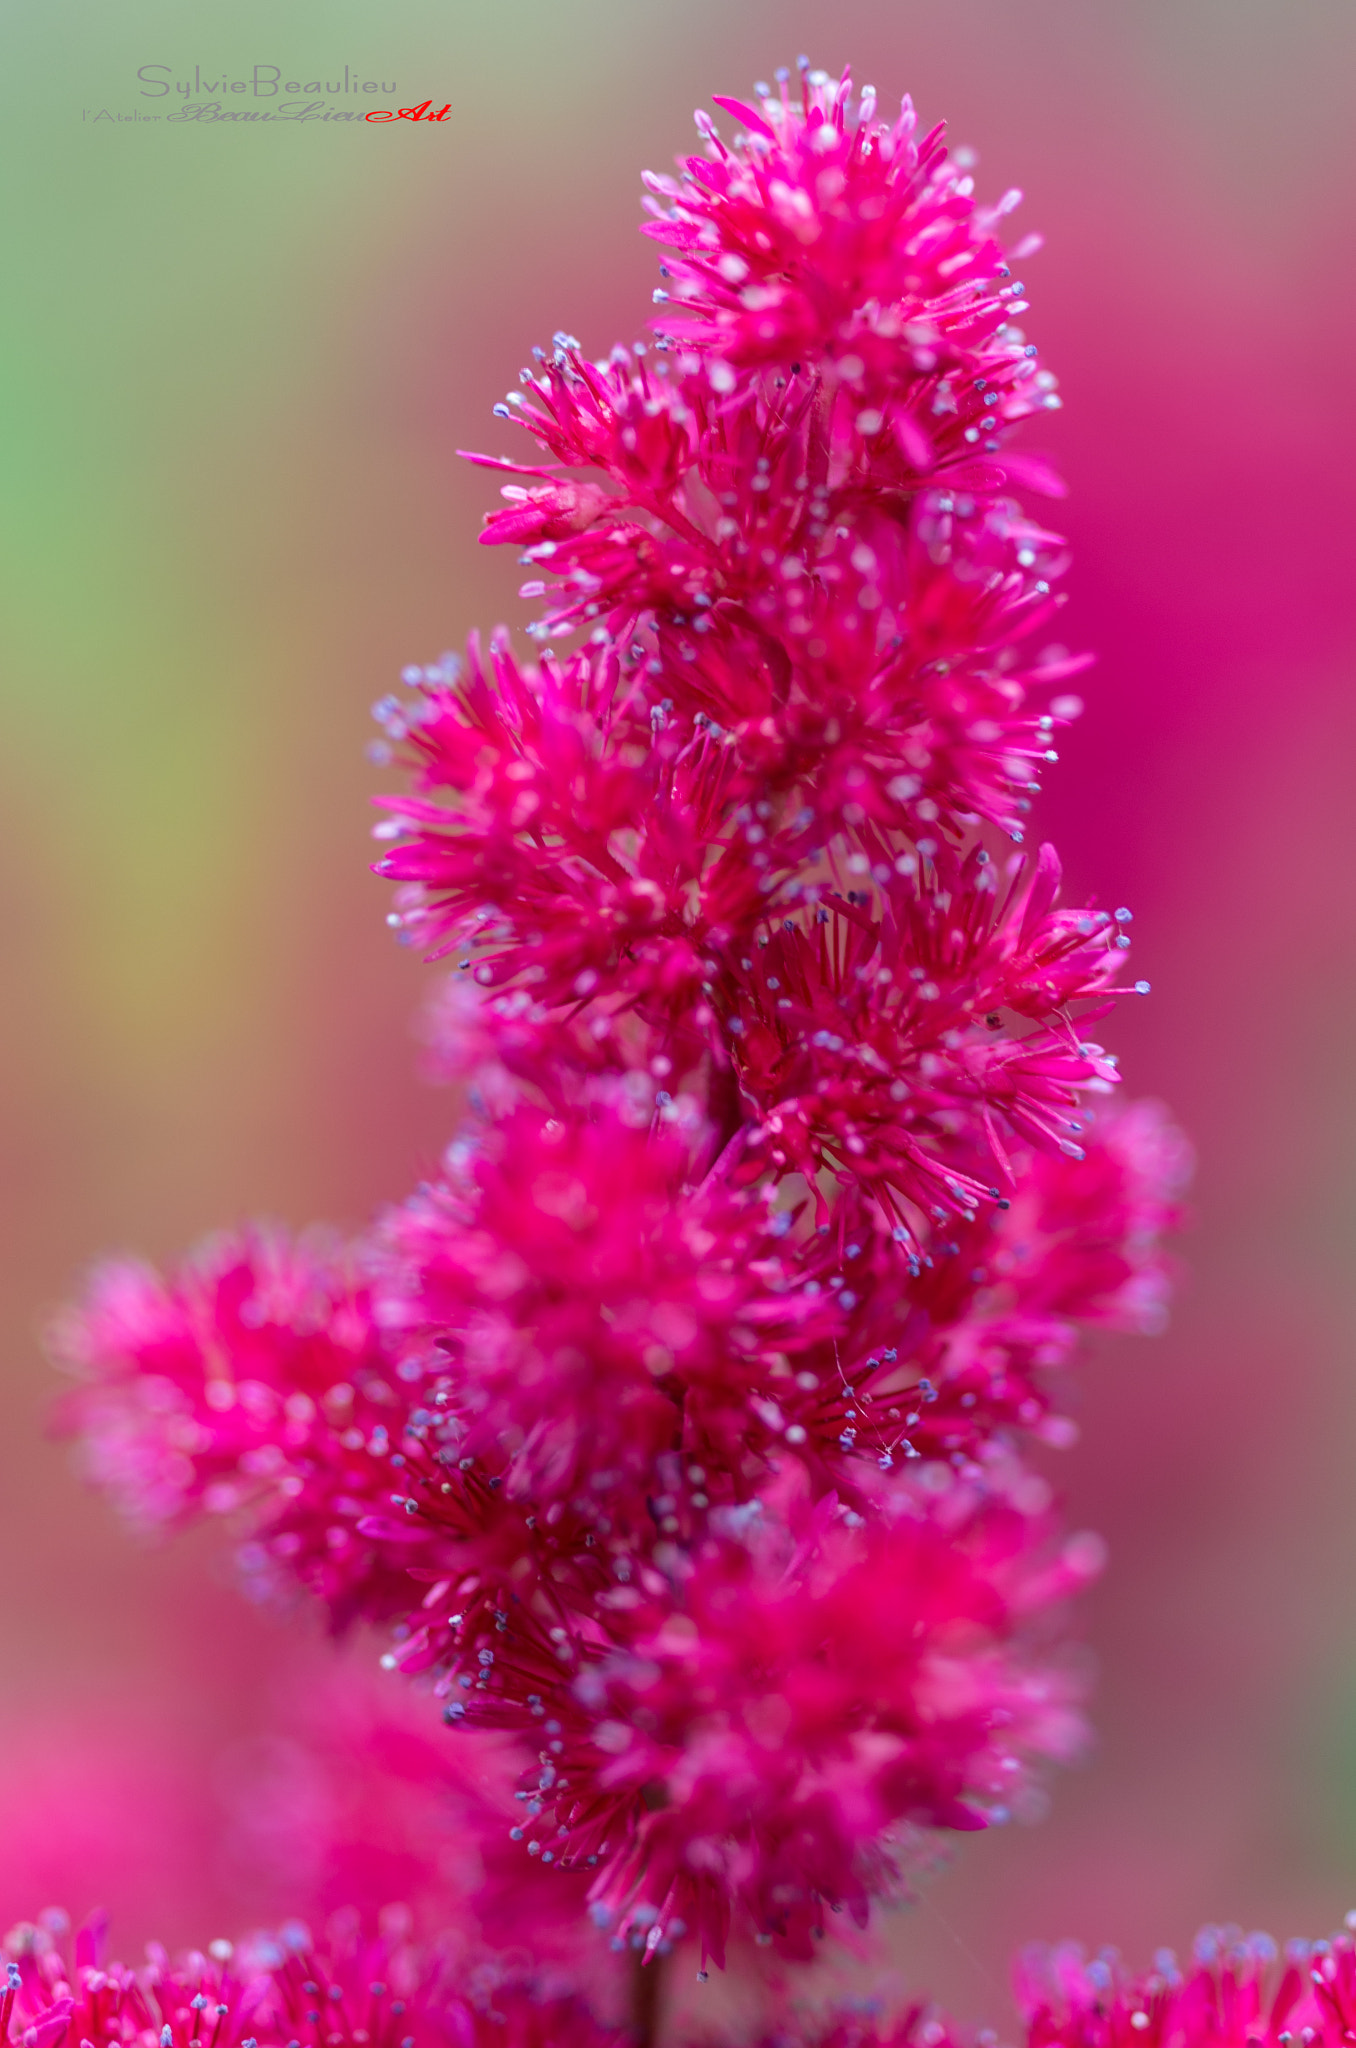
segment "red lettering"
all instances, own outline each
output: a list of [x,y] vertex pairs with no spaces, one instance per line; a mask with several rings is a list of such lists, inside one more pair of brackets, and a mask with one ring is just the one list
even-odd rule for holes
[[396,111],[374,109],[364,114],[362,118],[368,122],[387,122],[392,120],[425,121],[442,122],[449,117],[451,109],[450,102],[437,111],[432,111],[432,100],[426,100],[418,105],[400,109]]

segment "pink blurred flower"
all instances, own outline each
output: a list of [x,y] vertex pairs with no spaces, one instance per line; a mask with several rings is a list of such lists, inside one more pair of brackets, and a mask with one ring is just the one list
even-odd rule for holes
[[[1197,1936],[1190,1961],[1182,1967],[1171,1950],[1159,1950],[1150,1970],[1130,1972],[1114,1949],[1091,1956],[1077,1943],[1030,1947],[1018,1956],[1013,1976],[1022,2019],[1021,2048],[1292,2048],[1340,2048],[1350,2040],[1356,2015],[1356,1949],[1349,1929],[1324,1940],[1289,1940],[1282,1951],[1266,1933],[1244,1934],[1238,1927],[1207,1927]],[[990,2029],[958,2029],[937,2008],[915,2002],[891,2018],[878,1999],[864,1999],[818,2012],[782,2008],[762,2036],[763,2048],[971,2048],[994,2048],[999,2037]]]
[[1136,2048],[1247,2048],[1252,2042],[1283,2048],[1297,2038],[1318,2048],[1334,2048],[1348,2039],[1356,2018],[1356,1947],[1349,1931],[1317,1942],[1291,1941],[1282,1954],[1270,1936],[1227,1927],[1203,1929],[1196,1939],[1191,1964],[1183,1971],[1171,1951],[1160,1951],[1150,1971],[1132,1975],[1113,1950],[1091,1958],[1075,1943],[1027,1950],[1019,1957],[1015,1974],[1018,2001],[1027,2025],[1026,2048]]
[[[56,1353],[87,1378],[87,1386],[66,1405],[64,1425],[84,1432],[91,1478],[108,1489],[134,1521],[160,1524],[182,1520],[191,1510],[226,1516],[253,1500],[304,1501],[314,1540],[307,1581],[326,1600],[339,1624],[360,1613],[380,1615],[405,1601],[403,1565],[358,1539],[352,1497],[371,1494],[370,1465],[389,1451],[387,1377],[368,1288],[351,1257],[326,1239],[291,1242],[275,1231],[213,1240],[168,1288],[144,1265],[110,1262],[95,1273],[85,1305],[67,1315],[53,1334]],[[247,1573],[271,1591],[270,1558],[255,1547],[241,1557]],[[291,1531],[275,1541],[275,1557],[296,1557],[303,1544]]]
[[221,1814],[218,1856],[251,1896],[323,1921],[341,1907],[355,1907],[371,1921],[395,1899],[411,1911],[413,1929],[424,1939],[455,1925],[466,1951],[498,1958],[503,1966],[547,1968],[555,1978],[607,1994],[615,1965],[601,1936],[592,1936],[584,1916],[584,1883],[525,1865],[508,1834],[518,1812],[513,1795],[522,1770],[522,1754],[512,1739],[490,1730],[471,1732],[451,1743],[428,1712],[428,1699],[350,1657],[321,1675],[280,1689],[265,1735],[230,1749],[214,1771]]
[[58,2048],[69,2035],[93,2048],[241,2048],[279,2048],[308,2037],[339,2048],[477,2048],[618,2048],[618,2035],[592,2019],[588,2009],[541,1978],[505,1976],[492,1965],[465,1961],[452,1940],[437,1948],[412,1944],[401,1909],[390,1909],[373,1935],[352,1910],[334,1914],[318,1942],[299,1921],[236,1946],[220,1939],[173,1962],[158,1943],[150,1943],[145,1965],[134,1969],[105,1961],[106,1927],[100,1915],[72,1935],[66,1914],[52,1910],[11,1929],[4,1942],[8,1986],[0,1995],[0,2028],[8,2040],[16,2027],[25,2048]]

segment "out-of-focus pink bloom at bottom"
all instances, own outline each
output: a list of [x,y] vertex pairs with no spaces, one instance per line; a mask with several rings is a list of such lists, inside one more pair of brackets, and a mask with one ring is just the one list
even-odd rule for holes
[[217,1793],[223,1805],[223,1852],[232,1871],[264,1879],[270,1912],[292,1909],[321,1920],[343,1906],[371,1917],[395,1900],[411,1911],[420,1934],[456,1924],[477,1947],[514,1964],[527,1957],[599,1992],[618,1967],[603,1934],[588,1919],[585,1878],[528,1863],[509,1835],[521,1812],[513,1797],[522,1773],[522,1752],[510,1737],[480,1730],[449,1741],[435,1701],[363,1666],[337,1665],[325,1678],[286,1695],[270,1718],[270,1733],[225,1754],[217,1771]]
[[467,1947],[518,1968],[526,1955],[612,2006],[618,1959],[586,1914],[584,1878],[537,1867],[510,1838],[522,1756],[510,1738],[486,1730],[449,1740],[434,1700],[320,1644],[318,1654],[284,1658],[264,1706],[264,1730],[213,1745],[165,1718],[139,1726],[130,1712],[112,1706],[93,1729],[86,1714],[33,1719],[3,1729],[5,1764],[0,1783],[0,1929],[43,1899],[68,1897],[80,1912],[107,1907],[117,1937],[163,1925],[164,1904],[172,1899],[176,1929],[236,1930],[294,1914],[319,1926],[338,1908],[355,1907],[369,1921],[398,1901],[421,1939],[453,1924]]
[[[1028,1948],[1016,1959],[1015,1990],[1024,2025],[1020,2048],[1293,2048],[1345,2048],[1356,2036],[1356,1941],[1349,1930],[1319,1941],[1290,1940],[1283,1949],[1265,1933],[1244,1934],[1236,1927],[1205,1927],[1195,1940],[1192,1959],[1184,1968],[1170,1950],[1159,1950],[1151,1968],[1135,1975],[1112,1949],[1091,1957],[1076,1943]],[[764,2029],[761,2048],[996,2048],[998,2036],[991,2030],[958,2029],[937,2009],[920,2002],[889,2018],[874,2000],[855,2001],[822,2014],[775,2017]]]
[[1183,1971],[1170,1951],[1159,1951],[1150,1970],[1133,1976],[1113,1950],[1089,1959],[1077,1944],[1026,1950],[1018,1960],[1015,1989],[1027,2026],[1027,2048],[1212,2048],[1288,2048],[1293,2038],[1309,2048],[1336,2048],[1351,2041],[1356,2023],[1356,1946],[1349,1931],[1316,1942],[1290,1941],[1282,1952],[1268,1935],[1212,1926],[1198,1934],[1191,1964]]
[[376,1934],[364,1928],[362,1916],[350,1908],[334,1914],[319,1940],[299,1920],[235,1946],[221,1939],[172,1961],[159,1943],[148,1944],[145,1964],[135,1969],[104,1961],[106,1922],[100,1915],[72,1935],[68,1916],[52,1909],[11,1929],[5,1940],[5,1987],[0,1996],[0,2036],[29,2048],[59,2048],[69,2038],[91,2048],[297,2048],[303,2040],[322,2048],[508,2048],[618,2048],[617,2034],[595,2020],[586,2006],[541,1974],[516,1973],[465,1957],[456,1941],[421,1947],[410,1939],[409,1915],[396,1908],[381,1916]]
[[434,1700],[389,1678],[346,1663],[282,1700],[269,1735],[228,1754],[217,1776],[226,1810],[226,1846],[232,1865],[267,1877],[267,1897],[318,1918],[351,1904],[370,1917],[398,1898],[423,1933],[456,1923],[482,1947],[512,1961],[529,1953],[537,1962],[596,1990],[615,1972],[615,1958],[587,1916],[585,1876],[545,1869],[526,1859],[509,1834],[521,1811],[513,1796],[522,1772],[522,1751],[510,1738],[491,1731],[466,1731],[450,1742]]
[[[407,2048],[624,2048],[627,2035],[602,2020],[549,1969],[487,1959],[454,1935],[426,1945],[413,1940],[409,1912],[391,1907],[371,1922],[353,1907],[332,1913],[319,1939],[299,1920],[239,1943],[219,1940],[174,1960],[153,1941],[140,1968],[105,1962],[106,1916],[96,1916],[73,1934],[67,1915],[50,1909],[5,1935],[0,1980],[0,2038],[30,2048],[60,2048],[69,2038],[91,2048]],[[1112,1950],[1090,1958],[1075,1943],[1027,1950],[1017,1959],[1016,1990],[1025,2025],[1023,2048],[1292,2048],[1344,2048],[1356,2034],[1356,1944],[1349,1933],[1279,1949],[1269,1936],[1209,1927],[1198,1937],[1187,1969],[1162,1950],[1149,1971],[1133,1975]],[[921,2001],[888,2019],[868,2000],[814,2015],[789,2006],[765,2027],[761,2048],[957,2048],[969,2038]],[[720,2048],[721,2032],[708,2027],[699,2034],[705,2048]],[[986,2030],[975,2036],[976,2048],[991,2048],[997,2036]]]

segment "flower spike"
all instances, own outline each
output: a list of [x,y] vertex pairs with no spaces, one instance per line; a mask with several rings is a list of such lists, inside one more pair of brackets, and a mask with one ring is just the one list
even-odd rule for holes
[[427,1027],[435,1066],[464,1092],[461,1125],[419,1191],[349,1247],[258,1231],[219,1242],[167,1281],[129,1263],[106,1267],[57,1339],[83,1383],[66,1404],[94,1477],[145,1521],[227,1515],[254,1590],[390,1630],[384,1663],[431,1693],[449,1730],[497,1729],[522,1759],[507,1846],[541,1879],[582,1895],[617,1948],[649,1959],[691,1936],[715,1960],[747,1935],[803,1959],[837,1907],[857,1921],[909,1872],[915,1835],[988,1826],[1032,1808],[1039,1770],[1082,1742],[1081,1685],[1063,1647],[1067,1603],[1101,1566],[1097,1538],[1067,1535],[1029,1447],[1072,1441],[1064,1393],[1086,1329],[1159,1326],[1189,1154],[1162,1111],[1119,1102],[1118,1063],[1100,1037],[1129,980],[1129,911],[1063,901],[1059,855],[1028,832],[1084,662],[1054,642],[1066,546],[1020,499],[1061,491],[1047,460],[1012,437],[1059,398],[1018,321],[1027,303],[1001,239],[1017,193],[985,208],[943,135],[810,67],[697,123],[704,148],[649,186],[647,234],[663,254],[652,335],[597,359],[562,331],[495,412],[527,434],[516,455],[470,458],[506,478],[480,538],[520,550],[530,658],[503,631],[420,669],[377,705],[377,760],[408,775],[375,828],[396,937],[449,966]]

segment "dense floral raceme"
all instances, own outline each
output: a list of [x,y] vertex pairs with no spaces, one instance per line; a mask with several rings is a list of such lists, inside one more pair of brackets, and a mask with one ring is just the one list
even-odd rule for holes
[[1125,993],[1130,911],[1065,902],[1056,850],[1028,838],[1029,812],[1083,664],[1051,639],[1066,550],[1017,495],[1060,488],[1043,457],[1008,446],[1015,425],[1059,403],[1017,321],[1026,303],[997,234],[1017,194],[986,211],[941,137],[806,66],[799,85],[721,104],[738,128],[652,187],[649,226],[665,257],[654,336],[597,362],[560,334],[499,412],[528,431],[516,457],[474,457],[511,478],[482,538],[523,549],[533,660],[503,633],[406,675],[407,693],[382,700],[377,758],[410,773],[377,829],[398,938],[452,964],[429,1023],[434,1065],[463,1091],[464,1121],[431,1178],[351,1246],[260,1231],[217,1241],[169,1281],[128,1262],[106,1266],[57,1339],[83,1383],[66,1408],[95,1478],[143,1523],[222,1513],[244,1527],[241,1566],[260,1595],[314,1594],[337,1625],[375,1621],[392,1631],[387,1661],[433,1693],[449,1726],[516,1743],[515,1812],[485,1804],[499,1857],[647,1957],[690,1934],[716,1959],[742,1930],[804,1957],[836,1908],[861,1921],[922,1829],[978,1827],[1034,1807],[1033,1771],[1078,1747],[1080,1678],[1062,1640],[1065,1603],[1098,1568],[1097,1539],[1066,1534],[1030,1447],[1072,1441],[1066,1391],[1084,1330],[1159,1326],[1188,1153],[1161,1110],[1122,1103],[1102,1023]]

